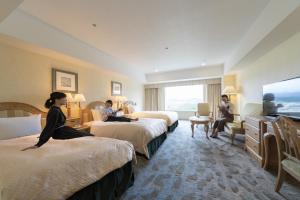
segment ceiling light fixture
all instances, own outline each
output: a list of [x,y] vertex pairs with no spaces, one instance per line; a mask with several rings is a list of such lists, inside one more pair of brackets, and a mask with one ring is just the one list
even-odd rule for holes
[[159,70],[158,69],[154,69],[154,72],[158,72]]
[[208,64],[204,61],[202,61],[201,66],[206,66]]

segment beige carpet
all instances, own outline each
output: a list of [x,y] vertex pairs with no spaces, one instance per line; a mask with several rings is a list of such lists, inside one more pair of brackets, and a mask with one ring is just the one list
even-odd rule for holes
[[236,146],[231,145],[227,137],[221,135],[220,139],[214,139],[206,140],[201,126],[196,131],[194,140],[191,135],[189,122],[181,121],[178,128],[173,133],[169,134],[167,139],[150,161],[146,160],[142,157],[138,157],[138,164],[135,168],[135,182],[133,187],[129,188],[122,198],[124,200],[186,200],[203,199],[207,200],[212,199],[232,200],[245,199],[245,200],[264,199],[268,200],[285,199],[293,200],[300,199],[300,188],[297,182],[292,181],[288,184],[284,183],[280,194],[274,193],[275,176],[259,167],[257,163],[243,150],[242,143],[238,142]]

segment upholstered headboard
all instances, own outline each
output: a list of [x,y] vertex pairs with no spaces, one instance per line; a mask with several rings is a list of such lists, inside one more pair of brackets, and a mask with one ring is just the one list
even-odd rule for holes
[[31,105],[23,103],[13,102],[0,102],[0,118],[9,117],[20,117],[29,116],[35,114],[41,114],[43,118],[46,117],[46,112],[42,111],[39,109]]
[[86,107],[86,108],[82,110],[81,116],[83,123],[89,122],[94,120],[93,119],[93,118],[91,110],[93,109],[97,109],[99,107],[104,107],[105,105],[105,103],[101,101],[96,101],[89,103]]

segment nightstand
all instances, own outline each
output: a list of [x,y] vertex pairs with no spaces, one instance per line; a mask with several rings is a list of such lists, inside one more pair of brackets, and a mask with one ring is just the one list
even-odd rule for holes
[[79,125],[71,127],[79,131],[88,132],[89,134],[90,130],[91,127],[87,125]]
[[81,119],[79,118],[67,118],[66,121],[66,126],[75,127],[76,126],[80,126],[81,124]]
[[81,125],[81,119],[79,118],[67,118],[66,121],[66,125],[75,129],[79,131],[90,132],[90,126],[86,125]]

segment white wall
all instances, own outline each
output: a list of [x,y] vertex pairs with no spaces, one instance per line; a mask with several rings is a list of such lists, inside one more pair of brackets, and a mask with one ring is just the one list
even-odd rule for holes
[[28,103],[44,110],[43,105],[45,101],[49,96],[52,90],[51,69],[53,67],[64,70],[78,73],[79,93],[83,93],[87,99],[87,103],[98,100],[105,100],[111,97],[111,80],[122,82],[123,86],[123,95],[127,97],[128,99],[137,102],[137,109],[139,110],[143,109],[144,97],[144,88],[142,83],[120,74],[107,70],[102,69],[98,66],[86,65],[81,65],[83,63],[71,62],[42,55],[8,45],[0,42],[0,102],[8,101]]
[[247,102],[255,102],[262,103],[262,86],[265,84],[271,83],[295,77],[300,76],[300,32],[298,33],[281,44],[248,66],[243,66],[237,73],[237,83],[240,88],[241,94],[240,93],[241,104],[241,108]]

